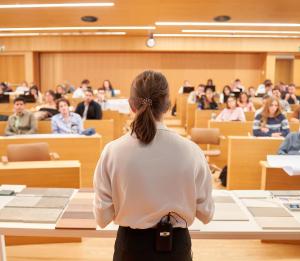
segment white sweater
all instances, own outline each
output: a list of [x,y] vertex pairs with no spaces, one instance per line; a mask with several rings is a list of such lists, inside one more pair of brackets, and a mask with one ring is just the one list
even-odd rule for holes
[[[185,219],[188,225],[192,224],[195,216],[204,223],[208,223],[212,218],[214,211],[214,205],[212,197],[212,182],[210,170],[204,155],[197,145],[168,129],[161,123],[157,123],[157,132],[153,141],[148,145],[144,145],[134,136],[128,134],[106,145],[96,168],[94,176],[94,187],[95,191],[94,212],[98,225],[104,227],[113,220],[118,225],[141,229],[149,228],[155,226],[163,216],[172,211],[177,213]],[[177,217],[179,222],[173,226],[177,227],[185,227],[185,222]]]

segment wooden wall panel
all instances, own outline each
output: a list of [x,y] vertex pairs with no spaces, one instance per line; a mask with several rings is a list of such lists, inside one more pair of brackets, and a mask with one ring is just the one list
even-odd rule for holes
[[28,51],[41,52],[71,52],[78,51],[76,52],[89,51],[93,52],[114,51],[136,51],[157,52],[162,51],[171,52],[262,52],[287,53],[297,54],[299,45],[299,39],[282,39],[248,38],[199,38],[177,37],[156,38],[157,44],[154,48],[150,49],[145,44],[146,36],[68,36],[39,36],[37,37],[1,37],[1,44],[6,45],[6,52]]
[[293,74],[293,59],[276,59],[275,79],[275,83],[279,83],[277,82],[282,81],[287,84],[288,84],[292,82]]
[[8,82],[13,84],[18,83],[19,83],[25,79],[25,68],[24,55],[0,55],[0,82],[3,81]]
[[172,98],[176,97],[176,92],[186,78],[194,85],[206,82],[208,78],[213,78],[219,90],[223,88],[224,83],[229,83],[237,77],[241,79],[246,86],[252,85],[257,86],[261,79],[261,74],[263,69],[264,57],[262,54],[250,53],[153,53],[135,52],[101,53],[97,52],[93,53],[81,53],[41,53],[40,58],[41,82],[42,90],[54,88],[59,83],[68,80],[77,86],[83,78],[90,78],[93,88],[99,87],[104,79],[110,79],[115,88],[121,89],[123,95],[128,96],[131,82],[136,75],[144,70],[149,69],[158,70],[164,73],[169,81],[172,95]]

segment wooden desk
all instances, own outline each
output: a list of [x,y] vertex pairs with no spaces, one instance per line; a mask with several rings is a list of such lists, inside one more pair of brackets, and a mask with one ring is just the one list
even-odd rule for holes
[[196,128],[208,128],[208,123],[210,119],[211,121],[212,115],[213,113],[217,115],[221,112],[218,110],[201,110],[197,109],[195,113],[195,124],[194,124]]
[[6,155],[7,145],[12,144],[24,144],[41,142],[45,142],[49,144],[50,151],[57,152],[60,156],[60,160],[79,160],[81,164],[81,172],[80,183],[82,187],[92,187],[93,179],[93,174],[102,149],[102,140],[101,136],[97,134],[92,136],[70,135],[66,135],[42,134],[37,135],[26,135],[22,136],[0,137],[0,155]]
[[[7,164],[0,164],[0,184],[21,184],[32,187],[47,187],[70,188],[80,188],[80,169],[81,165],[79,161],[36,161],[34,162],[10,162]],[[60,243],[81,242],[81,238],[60,238],[30,237],[18,237],[10,236],[5,238],[8,245],[38,244],[45,243]]]
[[261,189],[266,190],[300,190],[300,176],[289,176],[282,168],[278,168],[270,167],[266,161],[260,161],[260,166],[262,167],[261,188]]
[[0,164],[0,184],[23,184],[27,186],[34,187],[47,187],[70,188],[80,188],[80,169],[81,165],[79,161],[59,161],[45,161],[23,162],[10,162],[6,164]]
[[284,138],[267,138],[228,136],[228,161],[227,184],[227,188],[231,190],[232,189],[261,189],[261,167],[259,162],[266,159],[267,154],[276,154],[280,145]]
[[186,123],[187,105],[187,101],[189,94],[179,94],[177,100],[177,116],[181,121],[181,125],[182,127],[186,127]]
[[114,139],[116,139],[120,137],[124,134],[124,126],[125,126],[127,121],[130,119],[130,115],[128,114],[120,113],[117,111],[115,111],[107,110],[103,112],[103,120],[107,120],[112,119],[114,120]]
[[190,133],[191,128],[195,127],[195,115],[197,108],[197,104],[191,104],[187,103],[186,119],[187,129],[187,134],[191,134]]
[[[240,207],[241,211],[246,214],[249,219],[248,221],[211,221],[209,224],[205,225],[196,219],[195,220],[191,227],[189,227],[191,236],[194,239],[237,239],[241,240],[245,239],[252,240],[264,239],[283,240],[299,240],[300,236],[299,229],[291,230],[264,230],[259,226],[256,223],[253,217],[242,203],[241,200],[234,196],[234,192],[228,192]],[[55,224],[40,224],[8,223],[0,222],[0,234],[5,235],[34,236],[42,236],[46,237],[50,236],[61,237],[73,237],[77,236],[82,237],[104,238],[111,237],[115,237],[118,226],[111,223],[104,229],[97,228],[96,230],[90,229],[55,229]],[[0,238],[0,261],[6,261],[5,246],[5,242],[2,235]],[[300,216],[293,212],[290,214],[296,218]],[[269,199],[275,202],[277,199]]]
[[210,160],[211,163],[215,164],[221,168],[227,165],[228,153],[228,141],[227,137],[230,136],[248,136],[249,133],[252,134],[252,127],[253,123],[252,121],[242,122],[237,121],[227,122],[220,122],[208,120],[208,127],[211,128],[217,128],[220,130],[220,134],[225,137],[225,139],[221,139],[220,144],[219,146],[209,146],[209,149],[219,149],[221,152],[220,156],[215,157],[211,157]]

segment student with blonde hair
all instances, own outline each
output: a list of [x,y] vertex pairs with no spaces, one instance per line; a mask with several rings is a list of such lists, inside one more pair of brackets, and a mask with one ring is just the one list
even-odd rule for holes
[[265,105],[263,108],[262,112],[256,116],[253,125],[253,135],[256,136],[263,136],[276,137],[283,136],[285,137],[289,132],[289,126],[288,121],[284,115],[283,115],[281,110],[280,101],[277,99],[272,97],[267,100]]

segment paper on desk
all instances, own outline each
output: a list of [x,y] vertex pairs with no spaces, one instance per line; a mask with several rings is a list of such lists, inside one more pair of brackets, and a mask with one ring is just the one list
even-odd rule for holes
[[291,176],[295,176],[300,175],[300,156],[298,155],[268,155],[267,157],[267,161],[270,167],[278,167],[283,169],[287,174]]

